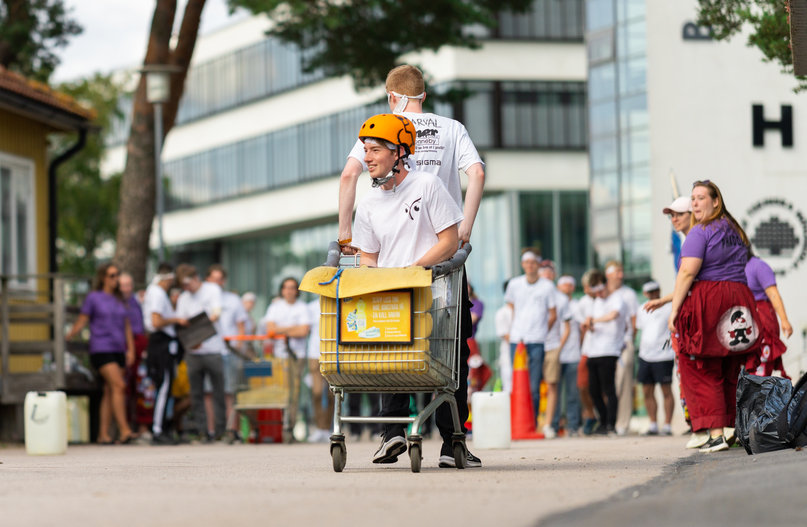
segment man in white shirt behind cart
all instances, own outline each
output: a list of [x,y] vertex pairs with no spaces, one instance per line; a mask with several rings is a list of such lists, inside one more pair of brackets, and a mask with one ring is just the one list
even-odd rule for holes
[[[646,409],[650,420],[650,425],[645,435],[671,435],[671,422],[674,405],[674,400],[671,387],[675,353],[670,345],[670,333],[666,324],[671,312],[671,304],[667,303],[653,312],[646,311],[643,306],[638,310],[636,322],[637,329],[641,330],[641,338],[639,347],[637,381],[642,384]],[[663,396],[665,419],[663,427],[659,430],[657,422],[658,407],[655,397],[655,385],[660,386]],[[660,298],[660,285],[653,280],[643,284],[643,294],[650,301]]]

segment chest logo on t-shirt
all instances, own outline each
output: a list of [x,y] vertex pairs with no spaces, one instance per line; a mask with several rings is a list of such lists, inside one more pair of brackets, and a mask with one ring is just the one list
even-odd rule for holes
[[408,215],[409,219],[414,221],[414,214],[419,213],[422,199],[422,197],[415,199],[411,204],[405,204],[404,212]]

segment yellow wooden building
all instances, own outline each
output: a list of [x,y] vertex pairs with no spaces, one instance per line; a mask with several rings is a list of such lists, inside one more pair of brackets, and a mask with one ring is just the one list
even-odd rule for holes
[[[82,148],[95,114],[71,98],[48,87],[0,67],[0,280],[0,315],[2,319],[0,378],[0,403],[16,402],[9,397],[13,382],[8,374],[34,374],[42,369],[42,359],[48,344],[54,341],[54,289],[56,226],[56,179],[59,165]],[[76,134],[75,144],[50,159],[48,153],[49,135],[60,133]],[[20,379],[19,386],[31,385],[33,389],[56,387],[65,382],[63,377],[54,378],[42,384],[33,377]],[[20,306],[27,304],[33,307],[24,313]],[[41,317],[42,323],[37,323],[36,316]]]

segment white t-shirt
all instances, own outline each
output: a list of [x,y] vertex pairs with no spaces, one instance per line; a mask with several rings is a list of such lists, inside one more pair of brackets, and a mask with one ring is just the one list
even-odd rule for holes
[[[462,208],[462,192],[459,170],[466,170],[475,163],[483,163],[464,125],[458,121],[431,113],[421,113],[405,112],[401,114],[409,119],[415,127],[417,134],[415,153],[409,158],[412,170],[425,171],[438,176],[457,205]],[[362,163],[363,169],[368,170],[364,160],[364,144],[358,139],[349,155]]]
[[353,231],[353,245],[365,252],[378,254],[377,267],[405,267],[413,264],[438,242],[437,233],[461,222],[463,217],[459,206],[453,202],[447,191],[434,175],[416,171],[408,174],[401,184],[393,190],[385,190],[380,187],[372,189],[358,206]]
[[671,313],[671,303],[668,303],[651,313],[645,311],[644,305],[640,308],[637,314],[637,329],[641,329],[641,334],[639,352],[639,357],[648,362],[657,362],[674,360],[674,352],[668,341],[670,338],[670,332],[667,325],[669,317]]
[[[209,317],[220,316],[222,311],[222,290],[218,285],[210,282],[203,282],[195,294],[186,290],[181,293],[177,301],[176,315],[180,318],[189,319],[205,311]],[[217,332],[216,335],[206,340],[197,349],[185,351],[196,354],[226,353],[226,348],[223,340],[219,317],[213,324]]]
[[505,301],[514,305],[514,317],[510,334],[510,343],[517,343],[521,341],[525,343],[544,343],[546,339],[548,330],[548,310],[555,307],[555,298],[553,293],[554,285],[547,279],[539,277],[537,281],[531,284],[527,282],[526,274],[510,279],[505,294]]
[[[228,291],[222,291],[222,311],[220,321],[220,326],[224,336],[234,336],[238,335],[238,323],[242,322],[245,323],[245,334],[247,334],[247,329],[246,324],[248,317],[242,303],[239,295]],[[232,342],[233,346],[238,343]]]
[[579,300],[567,300],[567,304],[564,309],[565,313],[565,318],[559,320],[568,320],[570,329],[568,337],[560,354],[560,364],[570,364],[579,362],[581,358],[580,325],[578,310],[579,304]]
[[627,343],[633,339],[633,329],[629,318],[637,316],[639,306],[638,297],[635,291],[631,288],[623,284],[619,289],[615,290],[620,296],[626,306],[628,319],[624,341]]
[[567,297],[562,293],[553,285],[553,293],[555,301],[557,319],[548,332],[545,343],[545,350],[553,350],[560,347],[561,339],[564,326],[563,322],[570,316],[567,311],[569,302]]
[[495,317],[495,333],[498,338],[503,339],[510,333],[513,317],[513,310],[507,303],[497,310]]
[[309,317],[311,321],[309,337],[308,336],[307,355],[308,359],[320,359],[320,334],[319,330],[320,322],[320,300],[318,296],[316,299],[308,303]]
[[[282,299],[280,299],[271,303],[263,319],[265,323],[271,322],[280,327],[303,325],[311,326],[311,322],[308,305],[300,300],[296,300],[292,305]],[[306,353],[306,337],[301,338],[289,338],[288,341],[297,358],[304,358]],[[288,354],[285,337],[274,339],[274,356],[280,358],[287,358]]]
[[[573,314],[577,322],[579,328],[588,317],[591,317],[593,312],[594,298],[588,295],[584,295],[577,302],[576,308]],[[592,331],[587,331],[581,344],[581,356],[589,357],[589,352],[591,348],[592,338]]]
[[625,327],[629,319],[628,309],[619,293],[615,292],[605,299],[597,298],[593,301],[592,318],[600,318],[617,310],[618,316],[612,321],[594,323],[591,334],[592,342],[587,354],[589,358],[613,356],[620,357],[624,344]]
[[[156,332],[152,322],[152,314],[157,313],[164,319],[176,318],[175,311],[165,290],[157,284],[150,284],[147,288],[145,293],[143,305],[143,319],[145,328],[149,333]],[[171,324],[162,327],[160,330],[172,337],[176,336],[175,326]]]

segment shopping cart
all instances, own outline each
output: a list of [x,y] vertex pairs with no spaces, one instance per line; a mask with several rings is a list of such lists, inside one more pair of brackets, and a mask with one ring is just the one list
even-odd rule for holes
[[[245,359],[241,373],[237,381],[237,389],[235,403],[233,407],[236,418],[242,415],[246,417],[250,425],[251,430],[255,433],[257,442],[288,443],[292,441],[291,429],[292,425],[289,421],[288,409],[292,401],[292,394],[295,387],[299,392],[299,385],[290,371],[292,359],[273,357],[264,353],[264,346],[261,345],[257,357],[252,358],[241,356]],[[232,344],[239,342],[270,342],[276,337],[270,333],[266,335],[244,335],[223,337],[226,341]]]
[[[358,256],[342,256],[335,241],[329,248],[326,265],[308,272],[300,288],[320,295],[320,369],[335,396],[335,409],[330,447],[334,471],[341,472],[346,464],[347,452],[342,424],[347,423],[398,423],[411,425],[407,440],[412,472],[420,472],[422,457],[421,425],[444,403],[449,403],[453,420],[452,451],[457,468],[465,468],[467,452],[454,393],[459,387],[459,362],[460,308],[463,265],[471,249],[468,243],[450,259],[427,270],[419,268],[389,269],[358,267]],[[414,417],[366,417],[342,415],[343,396],[350,392],[435,393],[434,399]],[[384,324],[389,319],[394,319],[391,328]],[[410,332],[405,331],[409,322]]]

